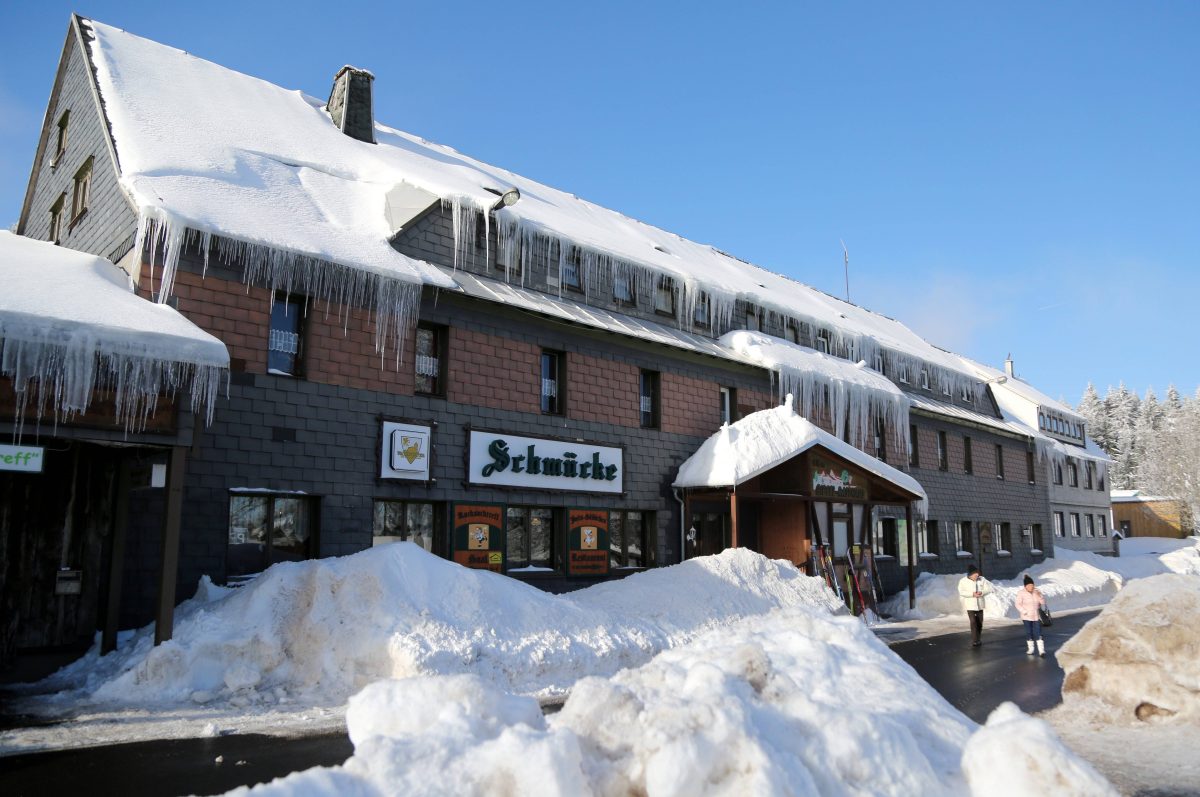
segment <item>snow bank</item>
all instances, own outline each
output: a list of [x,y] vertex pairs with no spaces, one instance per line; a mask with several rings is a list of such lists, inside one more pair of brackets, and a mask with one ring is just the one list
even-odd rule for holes
[[367,684],[380,679],[427,674],[472,673],[498,688],[529,694],[561,694],[584,674],[609,674],[643,662],[662,650],[680,644],[706,629],[779,607],[803,605],[833,613],[842,607],[819,579],[809,578],[786,562],[772,561],[743,548],[632,576],[619,583],[603,584],[565,596],[554,596],[505,576],[462,568],[409,543],[394,543],[345,557],[278,564],[240,589],[216,588],[205,579],[196,597],[177,608],[173,640],[153,647],[153,626],[146,626],[116,652],[100,658],[96,649],[39,686],[62,690],[57,700],[116,705],[176,704],[186,701],[217,705],[268,707],[301,701],[338,705]]
[[1095,618],[1059,649],[1056,657],[1066,672],[1063,688],[1064,701],[1093,698],[1111,709],[1119,717],[1145,719],[1177,718],[1200,724],[1200,578],[1176,574],[1165,574],[1133,581]]
[[[1122,587],[1124,580],[1119,574],[1083,561],[1048,559],[1010,580],[991,581],[995,592],[986,599],[985,617],[1020,619],[1014,600],[1022,587],[1025,572],[1033,577],[1052,612],[1097,606],[1108,602]],[[923,619],[950,614],[962,614],[963,610],[956,588],[964,574],[939,575],[930,573],[920,573],[916,582],[916,608],[909,611],[907,591],[899,593],[882,603],[882,611],[892,617],[907,619]],[[1102,556],[1093,558],[1106,561]]]
[[1092,766],[1080,758],[1063,743],[1045,721],[1025,715],[1015,704],[1006,702],[995,709],[988,718],[986,725],[970,738],[964,751],[962,762],[973,797],[1011,797],[1015,795],[1085,795],[1099,797],[1115,796],[1117,792]]
[[194,325],[171,307],[150,303],[135,294],[129,278],[120,268],[102,258],[0,231],[0,376],[11,378],[18,398],[17,417],[22,418],[27,400],[33,396],[39,419],[49,403],[56,418],[66,419],[86,411],[98,389],[114,392],[116,421],[129,429],[141,428],[155,409],[160,394],[190,391],[192,412],[202,412],[210,422],[218,391],[225,381],[230,358],[223,343]]
[[[737,794],[908,795],[980,795],[997,793],[996,783],[1010,787],[1006,794],[1035,793],[1047,795],[1112,794],[1102,779],[1060,744],[1046,726],[1007,706],[983,731],[957,711],[856,620],[797,607],[773,612],[706,635],[610,679],[588,678],[578,683],[560,713],[543,719],[533,700],[500,694],[476,676],[430,677],[375,683],[352,700],[347,719],[356,754],[341,768],[310,770],[240,794],[280,795],[361,794],[732,795]],[[1038,789],[1024,792],[1015,786],[1034,783]]]

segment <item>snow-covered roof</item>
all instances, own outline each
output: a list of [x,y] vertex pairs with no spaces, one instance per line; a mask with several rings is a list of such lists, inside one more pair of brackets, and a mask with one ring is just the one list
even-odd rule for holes
[[[534,252],[578,255],[584,275],[673,278],[682,299],[680,317],[686,326],[702,293],[706,294],[715,318],[728,319],[738,298],[783,317],[828,331],[833,347],[850,346],[854,357],[873,362],[875,356],[929,364],[934,382],[959,386],[976,382],[957,357],[929,344],[899,322],[835,298],[793,280],[511,172],[481,162],[411,134],[376,123],[374,145],[343,135],[331,122],[323,101],[274,85],[97,22],[83,22],[95,34],[90,49],[119,160],[121,183],[138,209],[140,234],[156,238],[164,253],[166,291],[170,290],[174,262],[189,230],[201,232],[198,243],[207,249],[213,236],[235,242],[236,254],[251,263],[251,274],[277,284],[298,283],[327,297],[346,296],[345,284],[400,326],[411,317],[419,297],[394,285],[453,285],[445,274],[390,247],[397,220],[411,215],[402,209],[439,200],[452,209],[458,252],[473,246],[477,218],[490,225],[497,191],[518,188],[520,201],[495,211],[500,246],[513,258],[530,258]],[[351,272],[326,273],[331,263]]]
[[465,272],[455,272],[453,276],[459,287],[450,291],[523,309],[597,329],[689,351],[749,364],[757,364],[729,348],[718,344],[710,338],[668,326],[613,312],[567,299],[557,298],[541,292]]
[[1158,496],[1146,494],[1141,490],[1137,489],[1131,489],[1127,490],[1114,490],[1110,491],[1111,503],[1118,503],[1155,502],[1164,501],[1176,501],[1180,500],[1167,496]]
[[907,397],[912,407],[930,414],[934,414],[987,427],[1028,438],[1032,436],[1032,431],[1025,425],[1017,421],[999,418],[952,404],[935,400],[921,396],[911,395]]
[[1017,376],[1008,376],[1005,372],[964,357],[960,357],[963,363],[970,368],[983,380],[991,380],[994,395],[997,403],[1003,411],[1019,418],[1036,429],[1038,424],[1037,412],[1039,407],[1046,408],[1082,423],[1085,419],[1073,408],[1060,401],[1051,398]]
[[36,380],[38,414],[50,400],[56,415],[68,416],[86,410],[96,389],[112,389],[116,393],[118,421],[133,429],[151,413],[159,393],[190,389],[193,410],[203,407],[210,419],[218,388],[224,381],[230,360],[224,343],[191,323],[173,308],[144,300],[134,293],[129,277],[120,268],[102,258],[0,231],[0,374],[11,379],[22,403],[26,399],[31,380]]
[[826,432],[795,413],[790,394],[783,404],[777,407],[752,413],[733,423],[724,425],[681,465],[673,486],[679,488],[726,487],[739,485],[816,446],[820,446],[860,468],[924,500],[927,494],[915,479]]

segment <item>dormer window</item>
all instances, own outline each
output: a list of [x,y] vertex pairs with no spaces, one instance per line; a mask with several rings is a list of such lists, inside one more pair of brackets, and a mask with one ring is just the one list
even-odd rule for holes
[[632,275],[626,272],[615,275],[613,286],[613,298],[616,303],[626,305],[635,305],[636,303]]
[[920,372],[920,388],[928,390],[930,387],[930,381],[929,377],[928,370],[923,367]]
[[68,136],[68,124],[69,110],[63,113],[57,125],[57,135],[55,153],[51,160],[51,167],[55,166],[59,163],[67,148]]
[[655,312],[671,316],[675,316],[675,298],[674,281],[668,277],[660,277],[657,283],[655,295]]
[[693,322],[696,326],[707,327],[711,324],[711,305],[708,293],[701,292],[698,297],[693,313]]
[[961,387],[960,394],[960,399],[967,403],[973,403],[973,398],[970,385],[965,384]]
[[800,341],[799,332],[799,327],[797,323],[793,321],[788,321],[786,328],[786,339],[791,343],[798,345]]
[[746,329],[750,331],[760,331],[761,327],[761,320],[757,310],[751,309],[746,312]]
[[1044,430],[1046,429],[1046,417],[1044,413],[1039,412],[1038,416],[1039,422],[1039,429]]
[[909,372],[907,363],[899,362],[897,370],[897,379],[904,384],[909,384]]
[[573,250],[562,264],[561,271],[561,276],[562,284],[570,289],[581,290],[581,257],[578,250]]
[[880,373],[884,373],[884,359],[882,353],[875,353],[873,360],[872,369]]
[[816,349],[823,353],[829,354],[831,349],[830,334],[828,330],[821,330],[817,332],[816,343]]

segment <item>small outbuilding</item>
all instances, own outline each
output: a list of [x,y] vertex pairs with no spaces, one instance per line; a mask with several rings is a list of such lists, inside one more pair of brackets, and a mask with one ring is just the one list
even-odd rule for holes
[[[812,575],[823,575],[834,588],[844,592],[848,604],[856,610],[870,604],[872,578],[878,581],[871,544],[871,518],[876,507],[902,507],[906,515],[907,550],[914,550],[914,505],[923,513],[926,492],[915,479],[837,438],[794,412],[791,394],[781,406],[751,414],[718,430],[681,466],[673,486],[680,491],[688,524],[682,544],[685,557],[715,554],[728,547],[747,547],[771,558],[789,560]],[[914,565],[910,556],[907,581],[912,600],[915,578]]]
[[1137,489],[1111,490],[1113,526],[1124,537],[1163,537],[1179,539],[1188,536],[1191,532],[1193,522],[1186,502],[1176,498],[1152,495]]

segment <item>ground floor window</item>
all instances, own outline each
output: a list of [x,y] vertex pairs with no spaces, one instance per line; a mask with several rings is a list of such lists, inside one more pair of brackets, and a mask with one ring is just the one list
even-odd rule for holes
[[1107,518],[1103,515],[1096,515],[1098,523],[1100,537],[1107,537],[1108,533],[1107,526]]
[[507,536],[507,566],[509,571],[524,569],[553,570],[558,568],[554,510],[547,507],[514,507],[508,507],[506,514]]
[[435,508],[434,503],[391,500],[375,500],[373,511],[373,545],[377,545],[401,541],[410,541],[431,552],[433,552]]
[[1071,537],[1081,537],[1080,522],[1080,515],[1077,513],[1071,513],[1070,517],[1071,533]]
[[1032,524],[1031,531],[1031,545],[1032,549],[1040,552],[1043,548],[1043,533],[1041,524]]
[[875,538],[873,542],[873,550],[876,554],[895,558],[898,553],[898,544],[897,521],[892,518],[884,518],[877,521],[875,525]]
[[919,553],[936,555],[940,552],[939,537],[939,525],[937,520],[927,520],[923,521],[916,521],[916,528],[917,544]]
[[1004,522],[999,524],[999,550],[1010,552],[1012,551],[1012,546],[1011,523]]
[[315,499],[290,495],[258,494],[235,494],[230,494],[230,515],[226,573],[230,580],[258,573],[278,562],[303,560],[315,556]]
[[957,552],[974,553],[974,543],[971,531],[971,522],[967,521],[958,521],[955,525],[955,540]]
[[1060,538],[1064,536],[1064,520],[1062,512],[1053,512],[1054,532],[1055,536]]
[[636,568],[649,566],[650,551],[647,542],[649,530],[656,528],[654,513],[635,511],[609,511],[609,567],[614,568],[627,567]]

